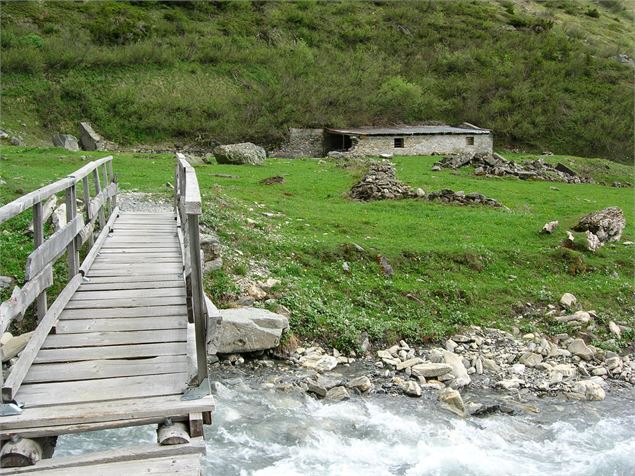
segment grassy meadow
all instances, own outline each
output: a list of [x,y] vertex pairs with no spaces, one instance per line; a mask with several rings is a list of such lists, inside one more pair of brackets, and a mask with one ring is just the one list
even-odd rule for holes
[[[633,188],[614,188],[603,184],[583,185],[472,176],[471,169],[430,171],[436,157],[395,157],[398,178],[427,192],[447,188],[482,193],[503,203],[509,210],[472,206],[456,206],[413,199],[365,203],[348,200],[346,193],[365,171],[363,166],[327,160],[268,159],[263,166],[197,165],[197,173],[204,200],[203,224],[216,230],[226,248],[223,269],[208,275],[205,287],[221,308],[237,298],[236,281],[262,267],[282,281],[276,301],[292,310],[292,328],[297,335],[346,349],[356,348],[365,333],[371,340],[391,342],[401,337],[420,342],[439,338],[468,324],[557,332],[561,329],[545,316],[545,306],[556,303],[564,291],[575,294],[583,308],[598,311],[598,343],[611,348],[634,339],[632,333],[625,333],[622,343],[610,341],[604,326],[610,320],[634,326],[633,247],[623,243],[635,240]],[[104,153],[72,153],[59,149],[0,147],[0,175],[7,183],[0,187],[2,204],[83,166],[81,156],[98,157]],[[582,215],[609,206],[620,206],[628,219],[622,242],[611,244],[594,253],[560,247],[566,232]],[[114,165],[121,189],[170,194],[165,184],[172,181],[173,159],[170,155],[116,154]],[[31,217],[26,213],[0,227],[0,273],[22,278],[24,260],[33,247],[24,232]],[[630,167],[598,159],[553,156],[547,160],[562,161],[604,183],[633,181]],[[538,234],[545,221],[560,220],[560,228],[552,235]],[[376,257],[385,256],[395,270],[391,278],[385,277]],[[284,184],[264,185],[259,181],[276,174],[285,177]],[[527,155],[504,154],[515,160],[536,159]],[[343,263],[349,263],[350,272],[343,271]]]

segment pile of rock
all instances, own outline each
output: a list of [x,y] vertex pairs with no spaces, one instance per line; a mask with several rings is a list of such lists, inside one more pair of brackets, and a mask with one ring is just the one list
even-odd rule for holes
[[578,223],[573,229],[579,232],[586,232],[591,233],[603,244],[607,242],[620,240],[623,231],[625,227],[625,218],[621,209],[617,207],[610,207],[599,211],[591,213],[581,218]]
[[350,196],[354,199],[366,201],[376,200],[410,198],[416,197],[417,193],[410,187],[399,181],[396,177],[396,172],[393,164],[387,161],[371,163],[367,173],[360,181],[351,188],[350,192]]
[[455,192],[449,189],[443,189],[435,192],[430,192],[427,196],[428,200],[435,201],[433,200],[440,201],[444,203],[454,203],[462,205],[482,205],[496,207],[503,207],[503,205],[496,200],[485,196],[479,193],[469,193],[467,194],[463,191],[459,191]]
[[523,179],[531,179],[572,183],[594,183],[592,178],[578,176],[574,170],[559,162],[555,167],[546,163],[541,159],[524,162],[522,165],[506,159],[495,152],[494,154],[463,154],[447,156],[433,165],[432,170],[439,170],[443,168],[455,169],[469,165],[475,167],[474,175],[497,176],[513,176]]

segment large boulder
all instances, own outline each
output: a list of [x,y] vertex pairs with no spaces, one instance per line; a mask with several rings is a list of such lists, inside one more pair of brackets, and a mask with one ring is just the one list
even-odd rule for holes
[[616,241],[620,240],[623,231],[625,227],[625,218],[621,209],[617,207],[609,207],[604,209],[587,215],[581,218],[578,223],[574,228],[575,231],[582,232],[588,231],[592,233],[603,243],[611,241]]
[[87,151],[98,150],[105,150],[105,142],[101,136],[95,132],[90,123],[86,122],[80,122],[80,142],[83,150],[89,150]]
[[52,138],[52,143],[53,141],[54,146],[63,148],[70,151],[78,151],[80,150],[77,138],[72,135],[68,134],[54,134]]
[[244,308],[225,309],[219,311],[222,318],[218,339],[217,353],[238,353],[259,351],[278,347],[282,333],[289,328],[288,318],[264,309],[242,307]]
[[266,158],[266,153],[264,149],[252,143],[237,143],[239,144],[221,145],[216,147],[213,151],[215,157],[218,163],[225,164],[246,164],[257,165],[263,163]]

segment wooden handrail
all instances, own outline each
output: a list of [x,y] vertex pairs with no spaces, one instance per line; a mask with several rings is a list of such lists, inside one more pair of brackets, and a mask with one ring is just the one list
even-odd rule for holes
[[188,314],[195,327],[196,354],[197,360],[197,379],[199,383],[207,377],[207,309],[203,285],[201,252],[200,248],[199,219],[202,211],[200,191],[195,170],[185,159],[184,154],[176,153],[175,196],[174,204],[179,226],[179,238],[182,242],[184,265],[184,274],[188,305]]
[[[80,277],[79,250],[86,241],[92,249],[94,242],[93,235],[95,222],[98,218],[102,235],[106,229],[106,210],[109,215],[116,209],[116,196],[118,189],[112,171],[112,163],[113,157],[109,156],[89,163],[66,177],[23,196],[0,208],[0,224],[33,207],[34,250],[27,258],[25,273],[25,282],[22,288],[15,286],[10,299],[0,304],[0,334],[6,331],[14,318],[21,319],[27,309],[36,301],[39,324],[36,333],[39,337],[29,347],[30,351],[22,354],[15,367],[20,370],[11,379],[11,386],[6,391],[3,387],[2,401],[11,399],[20,385],[25,366],[22,362],[32,355],[33,346],[41,346],[42,336],[47,334],[60,309],[65,303],[59,305],[57,299],[49,310],[47,304],[46,291],[53,283],[52,265],[66,252],[67,257],[69,282],[58,298],[58,300],[68,299],[71,285],[76,287]],[[53,195],[65,191],[67,224],[48,238],[44,238],[44,226],[43,203]],[[77,183],[82,182],[85,216],[77,213]],[[88,178],[92,172],[95,182],[95,197],[91,199]],[[99,168],[102,168],[105,183],[102,190],[99,180]],[[39,329],[45,317],[47,329]],[[0,372],[0,386],[4,387],[2,375]],[[3,349],[0,345],[0,357]]]

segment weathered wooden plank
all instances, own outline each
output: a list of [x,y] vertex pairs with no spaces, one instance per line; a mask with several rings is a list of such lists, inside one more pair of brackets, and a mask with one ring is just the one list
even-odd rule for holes
[[[35,472],[57,470],[72,468],[84,467],[92,474],[97,475],[92,469],[95,465],[100,464],[147,460],[152,461],[156,458],[173,457],[180,458],[185,455],[200,455],[205,453],[205,446],[202,438],[193,438],[190,443],[180,445],[162,446],[157,444],[147,445],[139,445],[98,452],[93,452],[76,456],[45,459],[40,461],[34,466],[26,468],[11,468],[2,473],[11,475]],[[131,474],[123,472],[119,474]]]
[[200,382],[207,377],[207,353],[206,306],[202,278],[202,265],[200,252],[199,225],[198,215],[193,215],[188,216],[188,232],[191,248],[191,271],[192,305],[194,318],[197,356],[197,364],[198,376],[197,381]]
[[90,270],[113,270],[117,271],[126,270],[139,270],[143,271],[150,266],[157,267],[155,266],[164,265],[165,270],[169,272],[181,272],[183,269],[183,265],[180,259],[173,259],[167,260],[164,259],[136,261],[130,262],[97,262],[92,265]]
[[181,394],[170,396],[161,396],[115,401],[102,401],[72,405],[62,405],[50,408],[25,408],[22,415],[7,416],[0,418],[0,432],[4,433],[14,430],[37,427],[53,427],[62,425],[85,424],[106,421],[131,420],[145,418],[167,417],[181,415],[186,415],[192,412],[202,412],[213,411],[215,406],[213,397],[209,395],[195,400],[180,400]]
[[[56,195],[51,195],[42,206],[42,224],[45,224],[50,218],[57,205],[57,199],[58,199]],[[28,228],[29,232],[34,232],[34,222],[32,221]],[[35,208],[37,205],[37,203],[43,203],[41,202],[37,202],[33,206],[35,215]]]
[[185,297],[181,296],[175,296],[171,297],[134,298],[111,299],[103,300],[84,300],[70,301],[66,307],[67,310],[76,309],[102,309],[143,307],[152,306],[164,306],[185,304]]
[[[161,266],[149,266],[141,268],[129,268],[118,270],[93,270],[89,271],[89,277],[125,276],[129,276],[149,274],[155,274],[161,271]],[[176,266],[169,269],[164,269],[165,273],[175,274],[181,271],[182,267]]]
[[185,328],[187,321],[186,315],[180,316],[168,316],[148,317],[126,318],[76,319],[61,319],[56,325],[56,334],[74,334],[86,332],[125,331],[154,330],[152,329],[170,329]]
[[113,156],[109,156],[90,162],[74,172],[68,176],[74,179],[75,182],[77,182],[90,174],[94,170],[103,165],[113,160]]
[[81,233],[82,243],[83,245],[88,240],[90,249],[94,243],[93,231],[94,233],[95,219],[95,215],[91,213],[90,208],[87,204],[91,203],[90,202],[90,190],[88,176],[84,176],[81,180],[82,180],[82,189],[84,205],[86,215],[87,223]]
[[177,159],[182,165],[185,177],[184,200],[185,212],[188,214],[201,215],[201,199],[199,187],[194,168],[187,162],[184,155],[180,153],[176,153]]
[[178,249],[173,248],[175,247],[169,246],[171,247],[135,248],[102,248],[100,251],[100,256],[105,256],[116,255],[120,256],[131,255],[151,255],[155,256],[168,253],[177,253]]
[[[96,195],[99,195],[101,191],[101,186],[99,174],[97,168],[92,171],[94,183],[95,191]],[[100,228],[104,228],[106,222],[105,213],[102,206],[99,209],[98,216]],[[90,209],[90,204],[89,207]]]
[[[36,474],[43,476],[85,476],[87,473],[102,476],[141,475],[161,475],[200,476],[201,466],[200,455],[174,455],[176,456],[151,458],[139,460],[118,462],[111,462],[103,464],[97,464],[89,466],[82,466],[78,468],[68,467],[59,470],[55,469],[38,471]],[[183,446],[181,445],[174,445],[177,447]]]
[[38,273],[48,264],[59,256],[75,238],[83,228],[84,224],[83,218],[80,214],[72,219],[62,228],[53,234],[28,256],[26,263],[25,275],[25,279],[29,280]]
[[131,235],[119,237],[116,233],[109,237],[106,243],[110,245],[117,243],[120,247],[128,243],[133,244],[142,245],[148,247],[156,244],[175,247],[178,243],[178,239],[176,233],[163,236],[144,236],[142,233],[134,235],[136,237],[131,239]]
[[[14,435],[26,438],[54,436],[115,428],[156,424],[164,422],[166,417],[153,417],[145,418],[97,422],[93,423],[51,426],[10,430],[10,433],[0,433],[0,438],[7,439]],[[186,416],[171,417],[173,421],[188,421]],[[58,407],[53,406],[39,407],[50,412]],[[69,405],[60,405],[64,408],[69,407]],[[114,402],[122,402],[122,400],[118,400]],[[31,410],[36,410],[39,408],[35,408]],[[101,403],[109,403],[107,402],[98,402]]]
[[36,203],[47,200],[52,195],[61,192],[70,186],[75,182],[70,178],[64,178],[51,184],[24,195],[5,205],[0,208],[0,224],[17,215],[31,208]]
[[103,401],[130,398],[135,398],[175,394],[182,393],[187,386],[187,373],[172,373],[160,375],[113,378],[100,380],[91,380],[67,382],[60,382],[23,385],[16,397],[19,401],[24,401],[26,406],[35,407],[96,401]]
[[112,183],[106,187],[99,192],[90,202],[88,208],[92,216],[95,216],[102,208],[107,201],[117,193],[117,185],[114,183]]
[[81,283],[81,275],[76,275],[66,286],[52,305],[36,329],[17,362],[12,368],[10,373],[2,388],[2,395],[6,402],[13,400],[29,368],[35,359],[37,354],[54,324],[69,300]]
[[122,331],[100,332],[73,334],[52,334],[47,337],[42,346],[43,349],[85,347],[101,347],[105,346],[150,343],[186,342],[186,328],[181,329],[146,330],[140,331]]
[[174,281],[177,280],[182,281],[183,279],[182,273],[169,273],[161,274],[154,273],[150,274],[133,276],[102,276],[87,278],[86,283],[102,284],[105,283],[121,283],[144,282]]
[[65,309],[59,319],[96,319],[117,317],[122,318],[151,317],[165,316],[187,315],[187,309],[185,305],[156,306],[140,307],[116,308],[90,309]]
[[178,240],[164,240],[158,241],[154,240],[150,242],[146,241],[135,241],[137,242],[118,240],[110,240],[106,241],[103,247],[104,249],[129,248],[146,249],[161,248],[171,250],[178,249]]
[[169,288],[181,286],[184,284],[182,279],[178,281],[147,281],[131,282],[109,283],[85,283],[78,291],[78,293],[82,293],[85,291],[112,290],[156,289],[163,288]]
[[182,263],[182,257],[178,254],[174,253],[169,255],[145,256],[140,257],[132,255],[117,256],[111,257],[98,257],[93,266],[108,264],[122,264],[145,263],[152,262],[153,264],[160,263]]
[[98,379],[133,376],[166,374],[171,373],[182,373],[187,371],[187,361],[181,356],[159,356],[155,358],[127,360],[100,360],[64,363],[38,364],[32,366],[24,380],[24,384],[33,383],[56,382]]
[[80,266],[79,271],[85,276],[90,268],[92,264],[97,257],[99,252],[107,238],[112,225],[116,219],[118,211],[118,208],[115,208],[108,221],[103,227],[95,243],[90,250],[84,259]]
[[99,347],[73,348],[55,349],[41,349],[33,363],[47,363],[102,359],[152,357],[162,355],[185,355],[186,351],[186,346],[184,342],[179,342],[175,343],[145,344]]
[[[80,240],[80,244],[82,245],[88,241],[90,242],[94,242],[94,238],[93,236],[95,224],[94,221],[90,221],[81,229],[79,234]],[[89,243],[89,247],[91,247],[94,245]]]
[[117,298],[121,299],[128,298],[171,297],[178,296],[185,296],[185,288],[182,282],[180,285],[170,288],[131,290],[119,290],[97,291],[88,291],[84,289],[81,293],[76,293],[73,297],[73,301],[81,300],[112,299]]
[[23,314],[30,304],[46,289],[53,284],[53,279],[52,266],[48,265],[39,274],[29,281],[21,288],[16,286],[13,291],[11,298],[4,302],[0,306],[0,334],[5,332],[12,319]]

